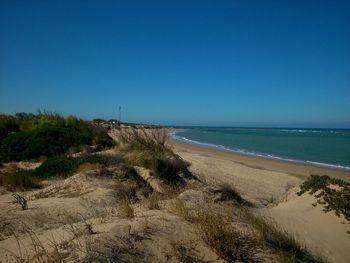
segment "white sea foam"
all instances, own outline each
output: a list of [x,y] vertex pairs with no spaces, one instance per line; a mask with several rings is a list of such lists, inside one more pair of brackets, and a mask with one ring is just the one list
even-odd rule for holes
[[234,153],[265,158],[270,159],[275,159],[289,162],[306,164],[310,164],[323,167],[327,167],[345,170],[350,170],[350,167],[325,163],[318,162],[306,160],[306,161],[299,160],[281,157],[270,154],[266,154],[249,151],[243,149],[233,148],[221,145],[208,143],[205,143],[193,140],[177,135],[176,132],[169,133],[169,135],[172,139],[173,139],[186,142],[192,144],[203,146],[208,148],[212,148],[221,150]]
[[338,165],[328,164],[319,162],[311,161],[307,160],[306,163],[309,163],[315,165],[321,166],[325,166],[339,169],[343,169],[350,170],[350,167]]
[[276,131],[288,132],[293,133],[341,133],[340,131],[330,130],[320,130],[304,129],[276,129]]

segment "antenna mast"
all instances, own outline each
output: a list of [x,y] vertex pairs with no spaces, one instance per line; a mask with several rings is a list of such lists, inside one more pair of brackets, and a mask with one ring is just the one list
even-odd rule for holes
[[121,123],[121,107],[120,105],[118,109],[119,111],[119,117],[118,120],[120,126]]

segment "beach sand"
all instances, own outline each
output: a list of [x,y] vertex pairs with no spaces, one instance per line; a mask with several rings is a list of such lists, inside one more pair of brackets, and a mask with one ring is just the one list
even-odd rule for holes
[[316,254],[322,256],[331,262],[349,262],[350,256],[350,223],[341,217],[337,217],[333,212],[324,213],[321,205],[313,206],[317,199],[307,193],[301,196],[296,195],[300,184],[311,174],[325,175],[350,181],[350,172],[342,170],[324,168],[311,165],[301,164],[241,155],[203,147],[174,140],[170,140],[170,144],[174,151],[184,159],[191,163],[191,171],[200,179],[212,185],[228,184],[234,187],[241,193],[242,197],[254,204],[260,212],[271,218],[281,227],[294,236]]

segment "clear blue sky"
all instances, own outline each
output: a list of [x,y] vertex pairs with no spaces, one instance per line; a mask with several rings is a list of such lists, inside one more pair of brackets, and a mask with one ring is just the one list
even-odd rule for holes
[[350,1],[304,1],[235,0],[189,1],[76,1],[30,1],[0,0],[0,113],[31,112],[41,109],[67,114],[74,114],[87,119],[98,117],[107,118],[117,118],[117,106],[122,105],[122,117],[124,121],[185,125],[273,126],[334,127],[350,127]]

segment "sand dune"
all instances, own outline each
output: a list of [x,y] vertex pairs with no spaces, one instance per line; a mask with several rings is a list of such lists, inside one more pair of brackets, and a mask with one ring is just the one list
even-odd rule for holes
[[320,205],[313,206],[317,199],[307,193],[299,197],[295,194],[302,181],[310,174],[325,174],[348,181],[350,180],[350,173],[343,171],[304,165],[294,164],[238,155],[188,144],[172,140],[170,143],[175,151],[183,158],[191,163],[191,169],[198,177],[210,184],[215,185],[227,183],[235,187],[241,194],[245,198],[260,208],[261,212],[269,216],[284,229],[295,236],[317,255],[320,255],[332,262],[349,262],[350,256],[350,223],[342,218],[337,217],[333,212],[325,213]]

